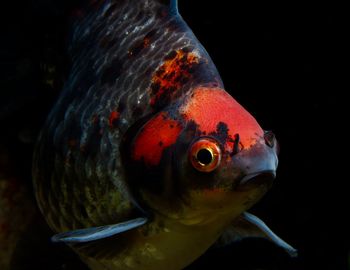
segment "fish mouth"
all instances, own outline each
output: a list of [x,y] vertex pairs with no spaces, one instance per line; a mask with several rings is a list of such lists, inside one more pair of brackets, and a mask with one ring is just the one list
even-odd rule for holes
[[239,182],[236,188],[236,190],[242,191],[251,189],[252,188],[260,186],[265,186],[270,187],[276,177],[276,172],[273,170],[269,170],[267,171],[262,171],[254,173],[249,174],[243,177]]

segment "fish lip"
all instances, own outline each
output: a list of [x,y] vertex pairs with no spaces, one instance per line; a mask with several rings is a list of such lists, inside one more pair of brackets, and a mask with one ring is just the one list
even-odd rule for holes
[[271,186],[273,182],[276,177],[276,171],[274,170],[265,170],[257,172],[248,174],[243,177],[239,182],[236,188],[238,190],[244,190],[254,186],[264,185]]

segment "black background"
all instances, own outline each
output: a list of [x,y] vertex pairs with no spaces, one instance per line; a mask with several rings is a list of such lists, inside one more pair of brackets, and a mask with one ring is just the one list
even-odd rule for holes
[[233,246],[231,251],[216,252],[214,257],[204,261],[203,265],[213,266],[225,262],[237,263],[237,269],[322,269],[337,270],[350,268],[348,256],[350,248],[348,212],[347,163],[347,111],[345,94],[347,90],[343,79],[346,73],[345,54],[346,23],[342,11],[342,7],[330,2],[322,3],[301,2],[257,3],[238,1],[211,1],[204,4],[202,1],[180,1],[180,11],[199,39],[206,48],[220,72],[226,88],[247,110],[253,114],[264,129],[272,130],[276,135],[281,147],[278,175],[273,189],[252,210],[286,241],[299,250],[299,257],[296,261],[285,258],[265,242],[244,242],[241,247]]
[[[282,251],[264,240],[247,240],[224,249],[206,254],[188,269],[201,269],[205,266],[214,269],[318,269],[341,270],[349,269],[349,236],[347,174],[348,169],[347,158],[348,133],[347,100],[343,94],[348,90],[344,83],[344,78],[347,74],[345,59],[345,40],[349,33],[345,26],[346,17],[341,12],[346,9],[333,3],[290,2],[286,3],[257,3],[242,1],[214,1],[180,0],[179,4],[180,12],[209,53],[220,72],[227,91],[252,113],[264,129],[274,131],[281,147],[278,175],[273,189],[251,211],[260,217],[280,236],[299,251],[300,257],[292,260]],[[24,171],[28,173],[30,165],[31,147],[16,143],[17,133],[26,127],[35,131],[55,96],[55,92],[47,92],[48,88],[36,86],[40,78],[40,61],[47,58],[45,48],[55,44],[63,47],[64,41],[59,38],[66,29],[53,21],[62,20],[66,14],[59,11],[71,4],[58,4],[53,1],[41,1],[6,3],[1,11],[1,78],[0,107],[1,141],[15,146],[18,160]],[[60,33],[47,39],[42,33]],[[60,57],[50,58],[54,62],[65,63]],[[58,89],[61,81],[55,82]]]

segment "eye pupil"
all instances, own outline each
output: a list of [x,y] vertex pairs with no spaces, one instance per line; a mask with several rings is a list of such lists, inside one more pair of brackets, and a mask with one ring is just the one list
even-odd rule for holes
[[221,150],[218,143],[214,139],[208,138],[202,138],[193,143],[189,151],[189,159],[193,167],[198,171],[208,173],[213,171],[219,166],[221,159]]
[[204,166],[205,166],[211,163],[213,159],[213,155],[211,151],[207,149],[200,149],[197,154],[196,157],[199,162]]

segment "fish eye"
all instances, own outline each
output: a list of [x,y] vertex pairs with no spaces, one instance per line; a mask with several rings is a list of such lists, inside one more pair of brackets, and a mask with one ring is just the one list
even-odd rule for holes
[[219,166],[221,159],[221,151],[219,146],[214,140],[209,138],[204,138],[206,139],[201,139],[197,141],[192,145],[189,153],[190,155],[190,160],[194,168],[202,172],[210,172],[214,170]]

